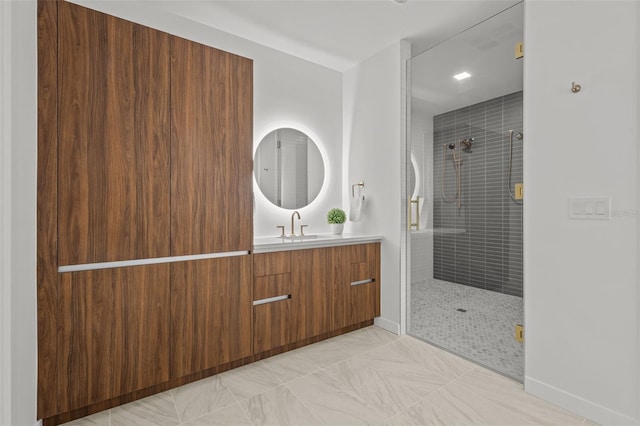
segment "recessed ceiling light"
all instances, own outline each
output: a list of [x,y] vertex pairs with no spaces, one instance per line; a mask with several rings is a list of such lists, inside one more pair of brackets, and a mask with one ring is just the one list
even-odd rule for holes
[[399,4],[402,4],[407,2],[409,0],[392,0],[395,2]]
[[472,75],[465,71],[465,72],[460,73],[453,76],[455,79],[460,80],[462,80],[471,77],[471,76]]

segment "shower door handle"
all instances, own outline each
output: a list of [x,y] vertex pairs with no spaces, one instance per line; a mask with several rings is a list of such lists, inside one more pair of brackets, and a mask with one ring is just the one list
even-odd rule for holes
[[[420,215],[419,208],[419,201],[420,197],[419,196],[414,200],[410,199],[408,205],[408,216],[409,230],[411,230],[415,225],[415,229],[418,230],[419,228],[419,219]],[[414,203],[416,206],[416,222],[414,223],[413,224],[412,213]]]

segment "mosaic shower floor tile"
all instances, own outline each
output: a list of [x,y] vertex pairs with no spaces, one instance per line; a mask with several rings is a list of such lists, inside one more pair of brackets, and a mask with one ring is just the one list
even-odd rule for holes
[[413,283],[411,287],[411,304],[409,334],[454,353],[511,378],[522,382],[524,375],[524,345],[516,341],[514,335],[516,324],[523,324],[523,302],[522,298],[439,280],[432,279]]

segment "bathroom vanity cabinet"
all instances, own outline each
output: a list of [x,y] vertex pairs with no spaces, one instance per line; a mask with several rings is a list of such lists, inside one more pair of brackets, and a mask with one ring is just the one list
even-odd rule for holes
[[380,269],[380,243],[372,243],[292,250],[254,254],[254,353],[259,353],[295,342],[303,341],[371,320],[379,315]]
[[291,326],[294,300],[293,300],[291,264],[291,252],[285,251],[272,253],[254,254],[253,259],[253,352],[258,353],[286,345],[294,341]]
[[332,293],[331,325],[332,329],[337,329],[368,320],[380,315],[380,243],[375,243],[337,247],[331,252],[334,258],[333,262]]

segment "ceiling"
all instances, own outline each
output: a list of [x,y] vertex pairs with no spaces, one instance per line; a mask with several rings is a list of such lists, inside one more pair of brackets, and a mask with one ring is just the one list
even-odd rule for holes
[[[411,72],[413,108],[434,115],[471,105],[521,90],[523,86],[523,59],[515,59],[515,45],[523,40],[524,5],[520,3],[427,51],[411,59]],[[471,73],[471,78],[458,81],[453,76],[464,71]]]
[[[401,5],[391,0],[292,0],[284,1],[252,0],[214,1],[208,0],[157,0],[138,2],[154,9],[161,8],[167,12],[290,54],[341,72],[350,68],[400,39],[407,39],[413,43],[413,52],[419,52],[514,4],[517,0],[409,0]],[[127,1],[115,1],[125,7]]]

